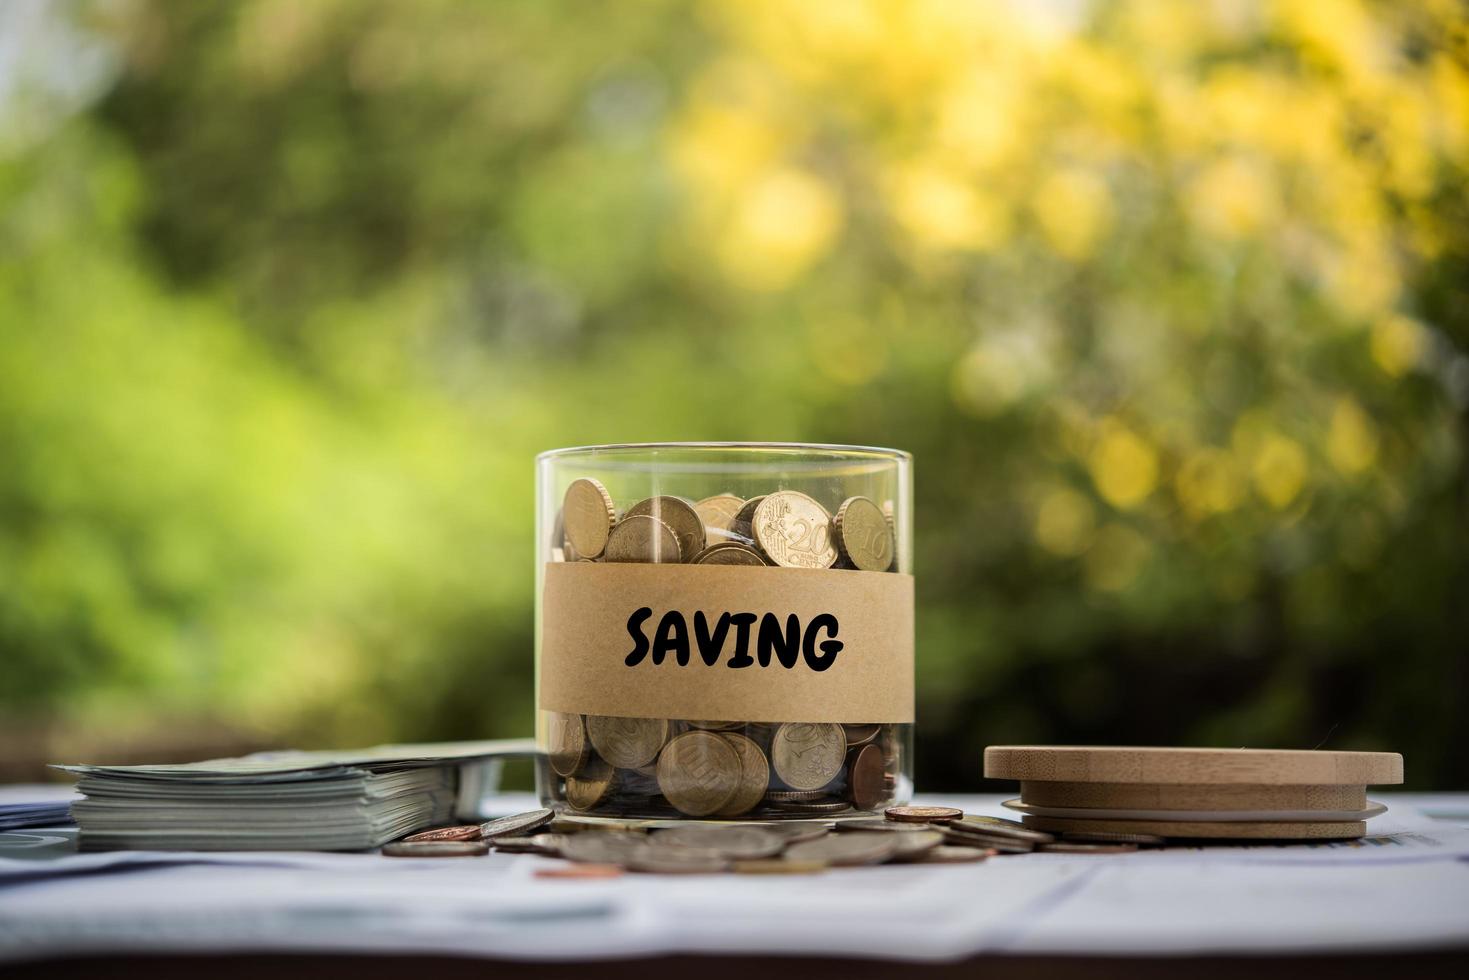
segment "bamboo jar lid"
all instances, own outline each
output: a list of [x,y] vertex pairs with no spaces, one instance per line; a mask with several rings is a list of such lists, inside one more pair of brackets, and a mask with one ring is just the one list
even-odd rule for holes
[[1021,781],[1021,799],[1005,805],[1022,813],[1025,825],[1047,831],[1133,832],[1181,838],[1250,839],[1349,839],[1366,835],[1366,819],[1386,809],[1366,799],[1366,785],[1402,783],[1403,758],[1397,753],[1286,750],[1066,746],[990,746],[985,753],[985,776]]

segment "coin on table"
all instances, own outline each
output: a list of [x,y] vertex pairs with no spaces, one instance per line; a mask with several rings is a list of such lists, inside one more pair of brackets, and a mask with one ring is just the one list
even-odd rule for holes
[[527,834],[550,823],[554,818],[554,810],[542,808],[522,813],[493,819],[480,825],[476,828],[483,838],[492,839],[500,837]]
[[655,845],[672,846],[690,850],[712,851],[727,859],[749,859],[773,856],[784,850],[788,841],[779,834],[754,826],[723,826],[702,824],[691,824],[655,831],[650,838]]
[[819,839],[789,845],[785,856],[791,860],[816,860],[835,866],[849,866],[875,864],[887,860],[898,851],[897,835],[865,834],[830,835]]
[[798,821],[800,822],[760,824],[761,828],[780,836],[789,844],[810,840],[818,839],[827,835],[831,825],[816,821]]
[[852,748],[872,742],[880,732],[881,726],[877,724],[842,724],[848,747]]
[[1083,843],[1064,841],[1036,845],[1036,851],[1051,853],[1102,854],[1128,853],[1137,851],[1139,847],[1135,844],[1123,843],[1104,844],[1100,843]]
[[677,538],[682,561],[690,560],[705,548],[706,539],[703,521],[693,507],[681,498],[665,495],[648,498],[638,502],[628,509],[624,518],[642,516],[648,516],[658,519],[671,528]]
[[892,563],[894,554],[893,535],[882,509],[871,499],[860,495],[846,499],[832,520],[832,536],[840,555],[852,564],[857,570],[885,572]]
[[882,752],[876,745],[869,744],[852,750],[847,759],[847,776],[849,793],[854,806],[860,810],[873,810],[887,795],[883,774]]
[[709,816],[728,804],[740,787],[742,770],[739,754],[722,735],[713,732],[691,731],[677,736],[669,741],[659,757],[657,771],[658,784],[664,795],[675,808],[688,816]]
[[777,776],[794,790],[817,790],[831,782],[842,769],[846,752],[846,738],[841,725],[830,723],[784,723],[776,730],[771,747],[771,760]]
[[432,841],[428,842],[397,842],[383,845],[381,852],[384,856],[430,858],[480,856],[488,853],[489,845],[482,841]]
[[766,495],[755,509],[752,527],[755,540],[764,554],[779,566],[818,569],[829,568],[837,559],[837,551],[831,540],[831,517],[815,499],[799,492],[786,490]]
[[739,757],[741,772],[739,785],[734,795],[715,815],[725,817],[733,817],[746,813],[761,802],[769,783],[769,765],[764,753],[757,744],[746,736],[725,731],[721,736],[734,748]]
[[945,843],[952,846],[967,847],[996,851],[1002,854],[1012,854],[1027,853],[1040,846],[1034,842],[996,835],[987,835],[955,832],[945,827],[940,827],[945,837]]
[[945,845],[941,845],[922,854],[917,860],[921,863],[971,863],[983,861],[995,852],[971,847],[961,847]]
[[578,772],[586,763],[590,753],[581,714],[553,712],[548,719],[548,760],[553,771],[562,776],[569,776]]
[[645,835],[622,833],[577,834],[567,838],[560,846],[560,855],[569,860],[583,863],[624,865],[628,861],[647,852],[650,845]]
[[728,529],[731,536],[737,539],[753,542],[753,522],[756,509],[764,499],[764,494],[748,499],[732,520]]
[[587,730],[591,742],[600,757],[614,766],[627,769],[637,769],[653,761],[667,740],[669,732],[668,722],[664,719],[636,718],[590,715],[587,719]]
[[675,849],[649,850],[627,860],[623,864],[628,870],[644,873],[675,874],[710,874],[723,872],[729,868],[729,860],[716,855],[704,853],[681,853]]
[[613,527],[605,548],[603,560],[612,563],[680,563],[682,559],[678,538],[673,529],[663,521],[648,515],[635,515],[623,519]]
[[624,872],[620,866],[613,864],[575,864],[568,866],[536,869],[532,875],[537,878],[556,879],[602,879],[620,877]]
[[1107,843],[1130,844],[1141,846],[1163,846],[1168,843],[1165,837],[1149,834],[1099,831],[1067,831],[1062,835],[1065,842],[1086,843]]
[[1007,821],[991,820],[967,814],[963,819],[950,821],[944,824],[945,829],[956,832],[1026,841],[1033,843],[1049,843],[1057,839],[1052,834],[1013,824]]
[[570,839],[569,835],[556,833],[539,833],[526,836],[501,836],[489,841],[497,852],[514,853],[528,853],[559,856],[566,841]]
[[700,500],[693,505],[695,511],[705,526],[707,540],[711,543],[728,540],[727,536],[733,522],[745,504],[745,499],[731,494],[720,494]]
[[702,565],[717,565],[766,566],[770,564],[757,550],[739,543],[727,542],[709,546],[695,556],[691,563]]
[[604,761],[593,757],[578,775],[565,777],[565,793],[568,804],[578,810],[587,810],[596,806],[609,794],[613,780],[615,770]]
[[844,820],[836,823],[833,829],[839,832],[922,833],[931,831],[930,825],[919,823],[903,823],[875,817]]
[[942,822],[961,819],[964,815],[963,811],[954,807],[932,806],[918,806],[909,805],[889,807],[883,812],[887,819],[903,822]]
[[594,558],[602,554],[608,542],[610,532],[616,520],[616,511],[612,499],[603,485],[595,479],[585,478],[573,481],[568,487],[563,501],[562,516],[565,540],[572,545],[578,556]]
[[900,833],[893,836],[897,843],[897,849],[890,859],[896,862],[910,862],[920,860],[927,852],[944,845],[946,836],[939,831],[929,830],[920,830],[914,833]]
[[462,825],[437,828],[412,834],[400,839],[400,843],[412,843],[436,841],[473,841],[481,838],[481,829],[479,825]]

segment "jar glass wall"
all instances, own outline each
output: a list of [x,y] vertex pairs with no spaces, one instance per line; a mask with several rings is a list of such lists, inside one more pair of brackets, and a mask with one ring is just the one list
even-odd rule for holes
[[556,450],[537,460],[536,647],[537,737],[546,754],[538,786],[544,804],[572,814],[623,819],[773,820],[866,815],[911,797],[912,567],[911,456],[894,450],[799,444],[640,444]]

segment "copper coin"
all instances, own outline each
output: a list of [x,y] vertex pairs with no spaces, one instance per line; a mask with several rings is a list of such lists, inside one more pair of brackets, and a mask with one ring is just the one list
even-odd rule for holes
[[624,872],[620,866],[612,864],[592,864],[574,864],[567,866],[537,869],[533,877],[553,879],[602,879],[620,877]]
[[890,806],[883,812],[887,819],[903,822],[942,822],[961,819],[964,815],[962,810],[953,807],[933,806]]
[[868,745],[852,750],[847,759],[847,774],[849,790],[853,804],[860,810],[872,810],[882,801],[886,793],[883,777],[882,752],[876,745]]
[[568,487],[563,502],[562,519],[566,544],[570,544],[579,557],[594,558],[603,553],[616,517],[613,501],[603,485],[595,479],[586,478],[573,481]]
[[490,839],[506,836],[524,835],[549,823],[555,817],[552,809],[542,808],[522,813],[493,819],[482,824],[477,829],[484,838]]
[[691,561],[693,557],[703,551],[706,545],[706,536],[704,523],[692,505],[680,498],[666,495],[648,498],[638,502],[627,510],[624,519],[645,516],[652,517],[671,528],[676,537],[682,561]]
[[412,834],[400,839],[401,843],[413,843],[435,841],[473,841],[481,838],[481,828],[477,825],[462,825],[432,829]]

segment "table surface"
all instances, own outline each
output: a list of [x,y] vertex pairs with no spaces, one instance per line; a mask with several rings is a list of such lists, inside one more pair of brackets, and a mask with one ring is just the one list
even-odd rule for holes
[[[128,958],[161,977],[264,970],[359,977],[431,966],[439,977],[483,969],[485,961],[536,961],[540,977],[686,968],[707,977],[799,966],[805,976],[909,973],[1002,976],[1128,973],[1133,978],[1188,961],[1190,973],[1237,972],[1246,956],[1254,973],[1330,971],[1334,977],[1355,975],[1364,964],[1412,966],[1420,973],[1461,972],[1469,960],[1469,794],[1371,794],[1390,806],[1363,841],[1337,844],[1182,847],[1120,855],[1029,854],[966,865],[913,865],[831,870],[811,876],[627,876],[604,880],[546,880],[535,872],[562,862],[530,854],[415,862],[369,854],[239,853],[73,853],[70,831],[0,832],[0,965],[52,978]],[[971,812],[1003,814],[1000,796],[933,796]],[[528,809],[535,803],[526,795],[506,794],[487,799],[490,814]]]

